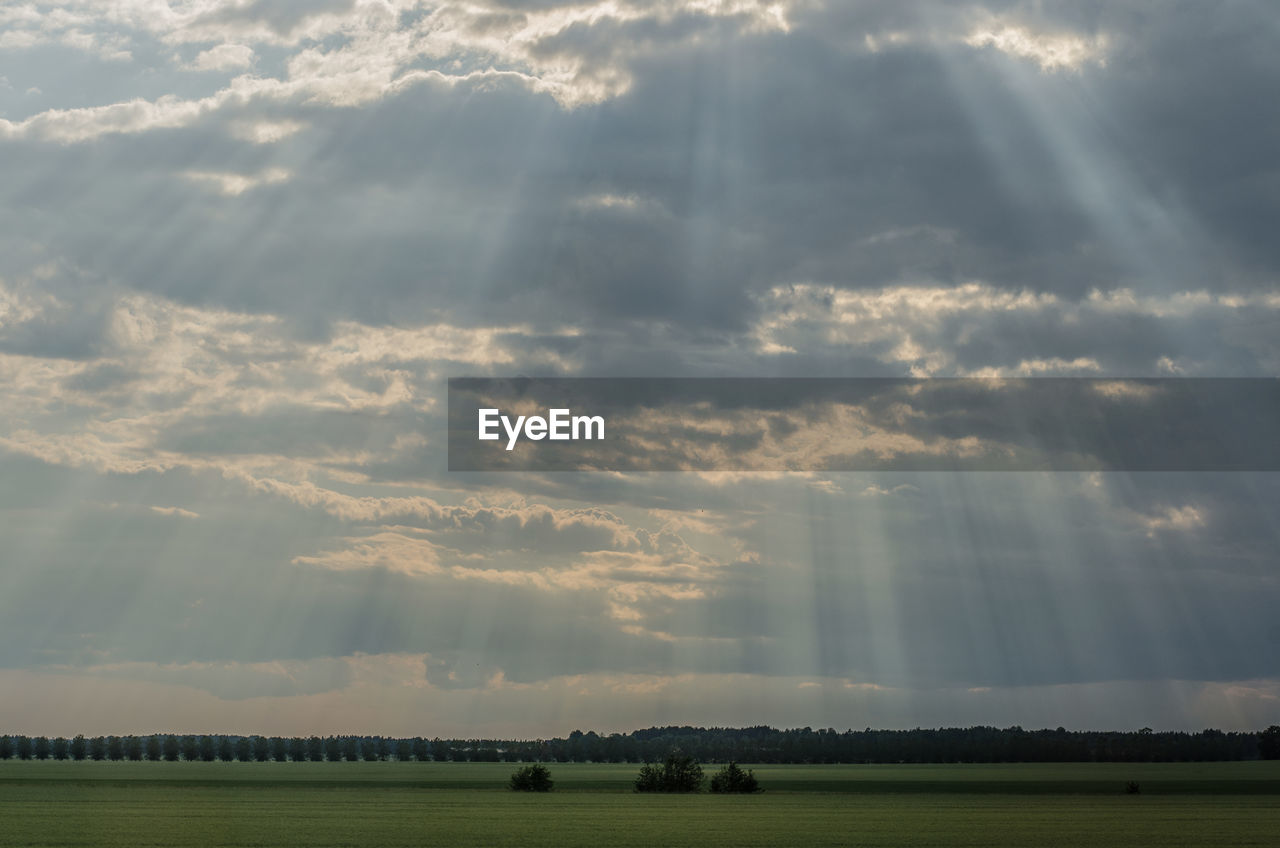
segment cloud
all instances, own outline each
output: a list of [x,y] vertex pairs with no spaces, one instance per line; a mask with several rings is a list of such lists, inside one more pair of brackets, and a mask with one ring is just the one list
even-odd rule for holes
[[1147,535],[1154,538],[1160,531],[1187,531],[1202,527],[1206,524],[1206,519],[1201,510],[1191,504],[1179,507],[1168,507],[1158,514],[1142,517],[1141,522],[1147,531]]
[[198,183],[211,186],[220,194],[233,197],[261,186],[279,184],[287,181],[293,176],[287,169],[273,168],[255,175],[249,175],[201,171],[187,171],[183,176]]
[[151,506],[150,509],[154,512],[163,515],[194,519],[199,518],[199,514],[195,512],[178,507],[171,507]]
[[278,142],[306,129],[309,125],[304,122],[296,120],[259,120],[247,119],[233,122],[229,126],[229,131],[236,138],[252,142],[256,144],[270,144]]
[[1044,73],[1077,72],[1089,66],[1104,67],[1113,40],[1107,31],[1085,31],[1055,15],[1062,10],[1017,3],[1003,5],[1010,7],[997,12],[990,4],[929,4],[925,14],[914,14],[868,16],[861,44],[872,53],[926,47],[941,51],[960,45],[976,50],[993,49],[1012,58],[1031,61]]
[[[1093,290],[1079,300],[1027,290],[1010,291],[975,281],[956,286],[894,286],[853,290],[803,283],[775,287],[759,297],[760,313],[751,331],[760,354],[783,358],[803,350],[810,355],[817,349],[858,351],[919,376],[1022,377],[1122,374],[1129,376],[1168,374],[1171,356],[1147,345],[1170,344],[1167,334],[1155,328],[1173,322],[1196,327],[1228,344],[1239,343],[1238,329],[1249,335],[1256,319],[1280,311],[1280,303],[1272,293],[1218,294],[1205,290],[1141,296],[1128,289]],[[1033,336],[1039,355],[1026,356],[1028,350],[1000,351],[1000,339]],[[1214,375],[1215,367],[1207,361],[1192,370],[1189,364],[1179,366],[1179,374]],[[1130,328],[1128,335],[1118,335],[1121,322]],[[1143,325],[1152,327],[1148,338]]]
[[135,99],[103,106],[52,110],[43,112],[19,122],[0,119],[0,139],[16,139],[31,136],[67,143],[83,142],[108,133],[129,134],[185,126],[223,102],[224,97],[212,97],[197,101],[185,101],[172,96],[165,96],[153,101]]
[[1012,56],[1035,61],[1043,71],[1078,70],[1086,64],[1104,65],[1108,40],[1104,34],[1087,37],[1072,33],[1054,34],[1033,31],[1028,28],[992,20],[984,26],[977,27],[964,37],[964,43],[975,48],[992,48]]
[[237,44],[222,44],[200,52],[187,66],[190,70],[201,71],[219,71],[243,69],[252,66],[254,59],[254,50],[248,46]]
[[[0,437],[8,448],[55,462],[135,473],[145,469],[218,466],[237,474],[248,468],[317,461],[337,472],[422,451],[423,416],[437,407],[435,376],[444,366],[493,366],[516,361],[530,327],[512,326],[471,328],[442,323],[404,328],[339,323],[330,339],[293,338],[279,317],[188,307],[144,295],[119,294],[77,303],[0,283],[0,371],[10,374],[8,412],[23,418]],[[533,357],[554,362],[561,358],[550,349]],[[273,458],[238,465],[233,456]]]
[[[86,4],[75,13],[76,25],[123,27],[129,35],[113,34],[112,45],[146,37],[168,45],[219,43],[196,54],[183,68],[199,71],[241,70],[252,66],[256,47],[292,47],[283,77],[239,76],[215,94],[192,101],[171,94],[152,100],[136,99],[98,107],[46,111],[18,123],[0,118],[0,138],[37,137],[73,144],[111,133],[133,133],[190,125],[206,113],[255,99],[316,102],[343,109],[367,104],[424,81],[447,85],[514,79],[535,92],[548,93],[568,109],[623,95],[631,86],[630,62],[642,56],[717,32],[786,31],[785,3],[739,2],[635,4],[626,3],[556,4],[511,15],[473,4],[449,3],[423,13],[414,2],[338,2],[317,6],[266,6],[257,3],[177,10],[149,18],[142,3],[105,10]],[[26,26],[6,32],[8,47],[30,47],[55,37],[77,48],[103,50],[103,42],[58,18],[31,13],[10,18]],[[110,56],[128,59],[129,51],[117,48]]]

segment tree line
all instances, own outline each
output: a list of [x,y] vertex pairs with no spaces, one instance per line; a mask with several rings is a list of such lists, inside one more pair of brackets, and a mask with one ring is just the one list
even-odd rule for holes
[[304,761],[609,762],[647,763],[662,760],[672,749],[679,749],[699,763],[819,763],[1105,762],[1206,761],[1280,759],[1280,725],[1258,732],[1225,732],[1208,728],[1200,732],[1106,731],[1031,730],[987,727],[898,730],[777,729],[765,726],[738,728],[671,726],[604,735],[576,730],[567,737],[535,740],[393,738],[378,736],[289,737],[161,734],[118,736],[35,737],[0,734],[0,760],[219,761]]

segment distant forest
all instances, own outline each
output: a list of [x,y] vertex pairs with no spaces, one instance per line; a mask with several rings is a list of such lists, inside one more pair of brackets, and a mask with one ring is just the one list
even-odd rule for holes
[[992,727],[898,730],[777,729],[765,726],[734,729],[671,726],[604,735],[576,730],[566,738],[515,741],[488,739],[395,738],[376,736],[285,737],[169,734],[57,738],[0,735],[0,759],[40,760],[225,761],[301,761],[620,762],[636,763],[658,761],[675,749],[706,763],[914,763],[1218,761],[1280,758],[1280,725],[1260,732],[1155,732],[1147,728],[1133,732],[1002,729]]

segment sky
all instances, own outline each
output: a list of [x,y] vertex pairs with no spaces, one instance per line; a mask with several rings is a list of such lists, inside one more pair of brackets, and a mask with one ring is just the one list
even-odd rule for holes
[[448,472],[445,380],[451,377],[1280,377],[1280,53],[1280,13],[1272,3],[986,2],[416,0],[16,2],[0,5],[0,732],[36,734],[191,732],[537,737],[672,724],[898,728],[983,725],[1093,729],[1258,729],[1280,721],[1280,475],[1274,472]]

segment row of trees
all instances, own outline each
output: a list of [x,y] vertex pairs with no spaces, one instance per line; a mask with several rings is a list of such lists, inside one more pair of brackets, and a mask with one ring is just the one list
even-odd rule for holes
[[[170,761],[336,761],[431,760],[430,743],[424,739],[391,739],[384,737],[282,737],[211,735],[182,735],[164,734],[145,736],[54,737],[0,736],[0,760],[16,759]],[[437,749],[437,759],[441,759],[448,745]]]
[[571,733],[567,738],[520,740],[393,738],[374,736],[286,737],[159,734],[155,735],[58,738],[0,735],[0,759],[223,761],[349,761],[365,760],[507,762],[658,762],[672,750],[681,750],[698,762],[827,763],[1068,762],[1122,761],[1127,762],[1280,759],[1280,725],[1258,733],[1225,732],[1209,729],[1198,733],[1138,731],[1126,732],[1002,729],[987,727],[937,729],[838,731],[833,729],[705,728],[684,726],[645,729],[626,734]]

